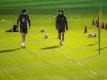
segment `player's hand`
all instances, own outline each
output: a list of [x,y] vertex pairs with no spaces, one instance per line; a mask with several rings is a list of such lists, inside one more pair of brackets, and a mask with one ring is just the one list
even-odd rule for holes
[[58,30],[58,27],[56,25],[56,30]]
[[68,31],[68,28],[65,29]]
[[20,29],[16,28],[17,31],[20,31],[18,30]]

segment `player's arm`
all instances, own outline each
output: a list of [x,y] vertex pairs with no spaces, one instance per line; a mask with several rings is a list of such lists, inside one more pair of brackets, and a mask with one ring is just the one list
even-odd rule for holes
[[17,32],[19,29],[18,28],[20,20],[20,15],[17,20],[17,25],[16,23],[17,28]]
[[19,25],[20,19],[20,15],[17,20],[17,28]]
[[58,20],[56,16],[56,29],[58,29]]
[[29,29],[31,26],[31,21],[29,15],[28,17],[28,21]]
[[67,18],[65,16],[64,23],[65,21],[66,30],[68,30],[68,25]]

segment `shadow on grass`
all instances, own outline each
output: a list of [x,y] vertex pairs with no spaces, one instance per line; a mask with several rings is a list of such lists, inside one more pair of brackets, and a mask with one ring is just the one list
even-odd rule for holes
[[52,49],[59,48],[61,46],[57,45],[54,45],[56,46],[44,47],[46,48],[41,48],[41,50]]
[[97,42],[95,43],[87,45],[89,46],[93,46],[99,43]]
[[1,50],[0,53],[12,52],[16,51],[22,48],[15,48],[17,49],[13,49],[5,50]]
[[99,50],[102,50],[107,49],[107,47],[104,47]]

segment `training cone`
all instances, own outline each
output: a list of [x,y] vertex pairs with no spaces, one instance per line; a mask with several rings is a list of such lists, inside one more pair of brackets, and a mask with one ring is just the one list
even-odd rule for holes
[[97,28],[98,23],[97,19],[96,21],[95,19],[95,25]]
[[102,29],[104,29],[104,21],[101,26]]
[[99,22],[100,21],[96,20],[96,27],[99,27]]
[[87,27],[85,25],[84,33],[87,33]]
[[107,22],[105,25],[105,30],[107,30]]

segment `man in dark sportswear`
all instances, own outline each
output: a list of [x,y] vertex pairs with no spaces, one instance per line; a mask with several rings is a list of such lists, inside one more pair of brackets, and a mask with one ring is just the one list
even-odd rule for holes
[[26,35],[28,31],[27,32],[28,28],[28,24],[30,29],[31,24],[30,21],[30,17],[29,17],[27,9],[23,9],[20,14],[17,20],[17,25],[18,27],[20,22],[20,30],[22,41],[21,47],[24,48],[25,48],[25,43]]
[[56,18],[56,28],[58,31],[58,38],[60,41],[60,45],[63,45],[64,40],[64,36],[65,30],[68,30],[68,25],[66,17],[64,15],[64,10],[58,10],[58,16]]

